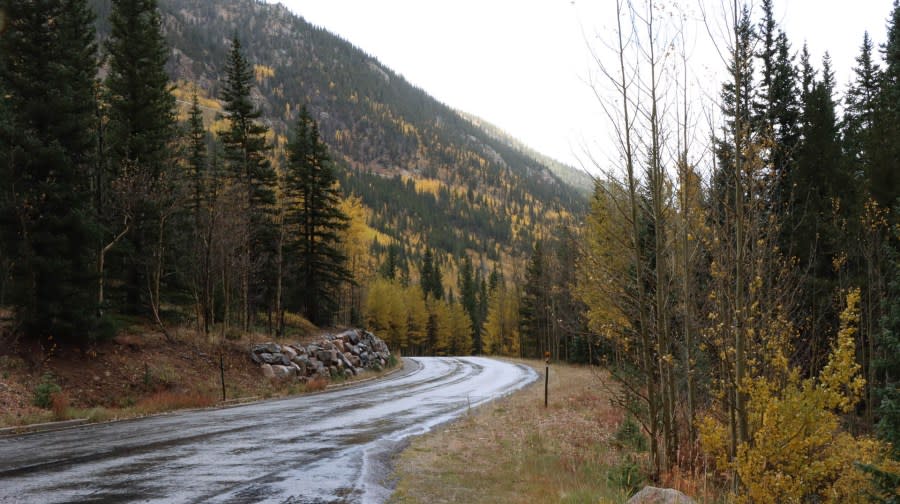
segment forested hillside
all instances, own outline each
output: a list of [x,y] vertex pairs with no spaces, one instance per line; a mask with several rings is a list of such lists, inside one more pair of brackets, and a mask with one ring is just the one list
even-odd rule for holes
[[[438,102],[359,49],[277,6],[253,0],[79,0],[77,10],[60,4],[12,3],[6,8],[11,28],[2,42],[11,59],[2,76],[11,98],[3,147],[10,184],[3,193],[3,277],[0,304],[14,307],[18,324],[13,334],[40,340],[53,334],[67,341],[99,341],[116,333],[121,315],[150,317],[164,332],[169,324],[190,319],[202,332],[236,336],[259,328],[279,336],[298,314],[317,324],[364,323],[390,335],[391,345],[424,353],[483,353],[482,329],[490,326],[494,343],[505,337],[507,349],[519,348],[517,303],[524,265],[538,241],[568,239],[585,208],[585,178],[572,177],[572,169],[553,162],[553,169],[580,183],[580,190],[561,181],[544,159],[501,133]],[[71,59],[54,63],[58,76],[40,64],[44,56],[64,45],[76,47],[78,66]],[[54,109],[62,132],[46,121]],[[70,25],[43,21],[60,17]]]
[[[217,97],[221,89],[225,58],[231,36],[238,36],[255,71],[256,87],[253,99],[261,109],[263,122],[274,132],[276,143],[282,142],[301,105],[307,105],[340,167],[339,177],[345,193],[358,195],[372,214],[370,223],[375,229],[401,244],[402,254],[420,258],[425,244],[456,258],[467,250],[495,261],[504,256],[518,262],[535,237],[551,233],[559,219],[583,208],[582,197],[539,161],[492,137],[379,63],[377,59],[327,31],[314,27],[282,6],[251,0],[206,1],[202,0],[161,0],[162,28],[172,53],[166,66],[185,103],[195,84],[201,96]],[[92,0],[100,21],[110,10],[109,0]],[[106,33],[101,20],[99,33],[102,39]],[[217,104],[205,103],[214,110]]]

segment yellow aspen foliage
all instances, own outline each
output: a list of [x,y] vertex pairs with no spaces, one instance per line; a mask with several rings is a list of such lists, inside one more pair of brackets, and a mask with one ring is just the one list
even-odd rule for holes
[[366,304],[366,320],[369,327],[393,349],[404,349],[407,345],[407,320],[402,287],[391,281],[382,278],[378,278],[370,284]]
[[518,296],[514,293],[498,287],[489,295],[488,314],[484,326],[482,335],[485,352],[490,355],[519,356],[519,331]]
[[752,441],[740,444],[733,462],[729,462],[728,449],[729,435],[727,421],[710,414],[699,421],[700,442],[722,472],[735,471],[743,487],[735,499],[739,503],[804,502],[844,503],[868,502],[867,492],[872,481],[856,465],[865,464],[896,471],[899,464],[887,458],[887,447],[873,438],[855,437],[842,429],[838,412],[850,412],[858,402],[864,382],[859,375],[860,367],[854,359],[854,337],[859,319],[859,290],[848,293],[846,310],[841,314],[842,327],[833,344],[828,363],[817,378],[801,379],[798,369],[784,369],[784,376],[759,376],[747,380],[742,387],[748,398],[747,407]]
[[342,250],[348,259],[348,266],[355,280],[360,283],[366,282],[374,272],[375,265],[369,249],[372,239],[372,231],[367,224],[367,218],[366,211],[361,199],[357,196],[349,196],[341,201],[340,209],[348,218],[348,225],[342,232]]
[[464,356],[472,354],[472,324],[468,314],[465,310],[461,303],[454,303],[449,308],[449,346],[448,351],[449,355]]
[[837,340],[835,341],[827,364],[820,373],[820,381],[823,387],[828,394],[828,408],[837,409],[845,413],[850,413],[859,400],[865,387],[865,379],[859,373],[861,366],[855,361],[856,343],[856,334],[858,333],[859,315],[860,289],[856,288],[849,292],[847,296],[847,308],[840,314],[841,326]]
[[274,68],[268,66],[262,65],[254,65],[254,72],[257,83],[262,83],[271,78],[275,76],[275,72]]
[[365,315],[367,326],[378,336],[384,338],[389,328],[390,310],[387,297],[391,288],[390,283],[386,280],[379,278],[372,282],[368,287],[365,308]]
[[427,326],[429,318],[429,314],[424,300],[424,296],[420,285],[414,285],[405,289],[404,296],[404,302],[407,313],[407,342],[409,346],[421,348],[427,338]]
[[438,356],[447,355],[449,351],[452,331],[450,309],[446,302],[431,298],[427,302],[429,317],[428,344],[431,349],[433,354]]

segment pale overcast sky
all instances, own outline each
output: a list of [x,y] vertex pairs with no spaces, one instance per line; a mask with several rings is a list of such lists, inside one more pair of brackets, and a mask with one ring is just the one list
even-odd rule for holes
[[[538,151],[577,167],[584,159],[583,146],[587,144],[592,152],[604,149],[603,144],[608,140],[603,116],[585,80],[593,69],[586,40],[611,35],[608,28],[614,24],[613,0],[281,0],[290,10],[346,39],[449,106],[477,115],[501,128]],[[776,16],[796,51],[807,41],[815,66],[819,69],[824,50],[831,53],[839,91],[847,83],[865,30],[878,45],[886,39],[886,23],[894,0],[775,0]],[[701,47],[693,62],[704,81],[716,92],[722,64]],[[697,31],[697,46],[710,45],[707,33]],[[681,0],[683,4],[696,11],[697,0]]]

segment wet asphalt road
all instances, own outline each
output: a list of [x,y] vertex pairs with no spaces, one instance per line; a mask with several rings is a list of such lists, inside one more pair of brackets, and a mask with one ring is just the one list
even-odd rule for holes
[[391,493],[389,458],[412,437],[465,413],[469,408],[523,387],[538,377],[529,367],[483,358],[407,358],[404,371],[385,379],[321,394],[256,403],[224,409],[188,412],[0,439],[0,503],[125,502],[204,502],[227,503],[270,502],[286,503],[383,502]]

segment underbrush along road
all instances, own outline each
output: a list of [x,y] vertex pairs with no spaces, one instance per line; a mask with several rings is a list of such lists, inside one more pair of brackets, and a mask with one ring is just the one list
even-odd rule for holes
[[404,370],[391,377],[324,393],[262,402],[223,409],[196,411],[0,439],[0,502],[91,502],[211,502],[234,503],[256,502],[303,503],[349,502],[380,503],[390,495],[390,458],[409,438],[466,413],[468,409],[511,392],[538,379],[535,371],[526,366],[484,358],[406,358]]

